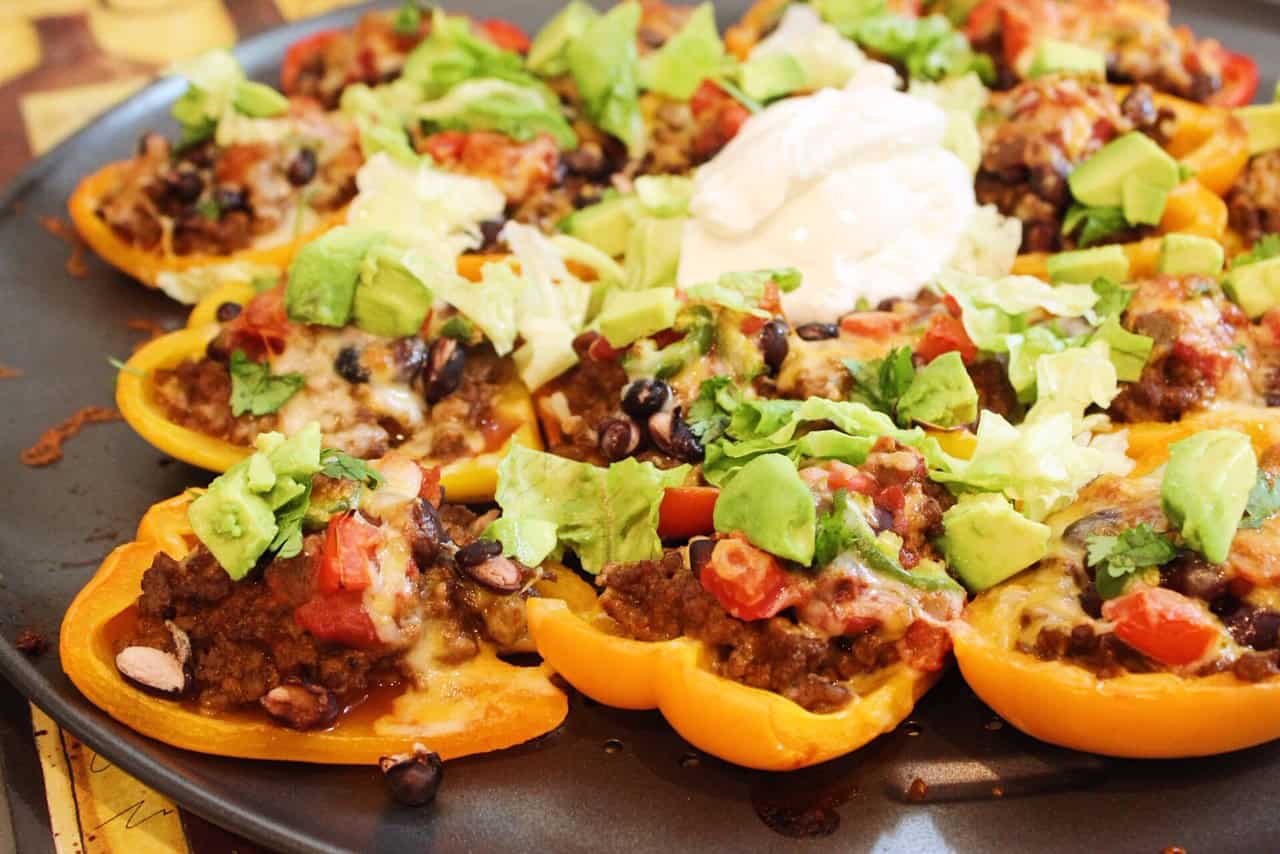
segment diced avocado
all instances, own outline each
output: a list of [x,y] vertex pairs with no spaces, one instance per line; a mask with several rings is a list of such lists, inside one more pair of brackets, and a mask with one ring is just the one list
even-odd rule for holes
[[527,60],[529,71],[548,77],[561,75],[569,70],[564,54],[569,45],[580,37],[599,14],[591,5],[580,0],[572,1],[555,16],[538,32],[529,49]]
[[802,65],[793,55],[785,53],[777,53],[749,60],[740,67],[740,85],[744,94],[755,101],[766,101],[804,89],[807,84],[807,76]]
[[1238,108],[1232,112],[1238,118],[1242,120],[1247,130],[1250,156],[1255,155],[1280,148],[1280,102],[1263,105],[1253,105]]
[[675,281],[679,264],[685,221],[686,217],[662,218],[644,216],[636,220],[630,233],[626,253],[626,289],[635,290],[669,284]]
[[1187,545],[1204,555],[1211,562],[1217,564],[1225,561],[1257,477],[1257,461],[1250,437],[1236,430],[1216,429],[1199,432],[1171,445],[1161,488],[1162,506],[1171,523],[1178,527]]
[[1084,46],[1052,39],[1045,39],[1039,43],[1028,71],[1028,77],[1035,78],[1051,74],[1059,74],[1094,77],[1100,80],[1106,77],[1106,60],[1104,55],[1100,52]]
[[1155,188],[1164,188],[1166,192],[1173,189],[1181,180],[1177,161],[1146,135],[1135,131],[1126,134],[1106,144],[1072,172],[1068,181],[1073,197],[1087,205],[1097,207],[1121,207],[1124,203],[1124,188],[1126,181],[1133,177]]
[[1129,271],[1129,260],[1121,245],[1109,245],[1100,247],[1057,253],[1048,258],[1046,264],[1051,281],[1055,283],[1090,283],[1101,276],[1114,281],[1126,281]]
[[1222,245],[1213,239],[1198,235],[1178,233],[1170,233],[1163,238],[1158,261],[1158,273],[1178,276],[1195,274],[1215,276],[1222,272],[1224,261],[1224,251]]
[[1148,336],[1130,332],[1124,328],[1116,317],[1109,317],[1090,337],[1089,342],[1102,341],[1108,345],[1108,356],[1116,371],[1118,381],[1125,382],[1138,382],[1154,345],[1154,340]]
[[918,421],[941,427],[954,427],[973,422],[977,418],[979,398],[973,382],[966,369],[959,351],[951,351],[940,356],[918,371],[898,403],[898,416],[906,421]]
[[688,206],[693,193],[693,181],[690,177],[674,175],[650,175],[637,177],[634,182],[635,196],[644,214],[660,217],[682,216],[688,214]]
[[300,249],[290,266],[285,303],[289,318],[298,322],[335,327],[345,326],[350,319],[356,288],[360,278],[364,258],[368,251],[386,239],[382,232],[340,225]]
[[766,372],[767,369],[760,346],[755,339],[743,333],[741,327],[742,315],[732,311],[723,310],[716,313],[715,347],[718,355],[730,368],[737,379],[741,381],[748,381]]
[[264,497],[273,512],[277,512],[292,501],[307,492],[309,487],[309,482],[300,481],[290,476],[282,475],[277,480],[275,485]]
[[1131,224],[1157,225],[1161,220],[1171,187],[1150,182],[1135,173],[1125,179],[1122,189],[1122,211],[1126,220]]
[[723,488],[716,502],[713,517],[716,530],[723,533],[741,532],[754,545],[774,555],[807,565],[813,561],[816,532],[816,510],[812,494],[797,473],[794,463],[783,454],[763,454],[744,465]]
[[242,114],[254,118],[267,118],[277,116],[287,112],[290,103],[284,95],[267,85],[253,81],[241,81],[236,87],[233,100],[235,109]]
[[1241,307],[1251,319],[1255,319],[1280,304],[1280,257],[1274,257],[1232,269],[1223,282],[1223,287],[1228,296]]
[[600,331],[613,348],[622,348],[641,338],[647,337],[672,326],[680,306],[674,288],[666,287],[636,291],[614,290],[606,298],[603,309],[597,320]]
[[320,457],[322,436],[318,423],[311,422],[286,439],[279,433],[260,434],[254,441],[258,451],[266,455],[277,476],[286,476],[298,478],[308,477],[320,471],[321,467]]
[[276,485],[277,477],[268,458],[262,454],[252,454],[248,460],[246,476],[246,483],[249,490],[260,494],[268,492]]
[[371,250],[366,257],[360,281],[356,289],[353,305],[353,318],[356,325],[372,334],[392,338],[400,338],[418,333],[432,308],[433,296],[428,287],[402,264],[384,245]]
[[560,222],[559,227],[561,231],[586,242],[612,257],[620,256],[626,251],[633,221],[631,209],[635,203],[633,198],[619,195],[578,210]]
[[206,493],[193,501],[188,509],[188,519],[195,534],[233,579],[243,578],[254,566],[272,542],[277,532],[277,526],[272,509],[264,498],[251,489],[248,482],[249,462],[244,461],[214,480]]
[[1045,556],[1051,532],[1050,526],[1029,519],[1017,512],[1004,496],[991,493],[963,495],[958,502],[943,514],[944,533],[942,545],[947,561],[969,590],[976,593],[994,586],[1032,565]]

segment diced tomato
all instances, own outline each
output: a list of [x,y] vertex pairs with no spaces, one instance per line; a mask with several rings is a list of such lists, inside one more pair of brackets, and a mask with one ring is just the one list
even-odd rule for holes
[[772,314],[777,315],[782,312],[781,296],[781,292],[777,282],[771,280],[767,282],[766,281],[758,307]]
[[322,53],[330,42],[343,34],[341,30],[322,30],[295,42],[288,47],[283,59],[281,69],[281,88],[284,93],[289,94],[296,90],[302,69],[309,65],[315,57]]
[[1237,358],[1231,351],[1198,347],[1180,337],[1174,342],[1170,351],[1170,358],[1174,361],[1182,364],[1211,383],[1215,383],[1222,378]]
[[905,493],[901,485],[892,485],[880,491],[875,498],[875,503],[879,506],[895,514],[899,513],[905,506]]
[[318,595],[295,610],[294,615],[298,623],[318,640],[361,649],[376,648],[380,643],[375,628],[367,612],[363,609],[361,592],[345,591],[324,595]]
[[921,10],[921,0],[889,0],[886,6],[888,11],[900,16],[914,18],[919,17]]
[[665,538],[686,538],[701,534],[710,534],[714,529],[713,514],[719,491],[716,487],[673,487],[666,489],[659,509],[658,534]]
[[467,133],[461,131],[449,130],[439,132],[426,137],[423,144],[426,151],[437,163],[451,163],[460,159],[467,143]]
[[690,98],[690,110],[697,119],[714,111],[727,95],[721,87],[708,78],[701,83]]
[[617,361],[621,356],[624,351],[612,347],[604,336],[600,335],[593,340],[588,348],[588,354],[590,358],[596,361]]
[[1220,629],[1204,609],[1186,596],[1165,588],[1145,587],[1106,602],[1102,606],[1103,617],[1114,622],[1116,636],[1135,649],[1156,660],[1171,666],[1187,665],[1201,659],[1220,635]]
[[747,336],[754,335],[762,329],[767,321],[763,318],[752,315],[746,315],[740,322],[740,331]]
[[317,567],[317,587],[323,593],[332,593],[340,591],[362,591],[372,583],[373,574],[372,570],[376,557],[376,550],[381,541],[381,533],[377,527],[367,522],[354,510],[331,519],[326,531],[324,543]]
[[977,356],[977,347],[970,338],[961,321],[950,314],[936,314],[931,317],[928,328],[915,348],[915,352],[927,363],[948,352],[959,352],[964,363],[971,364]]
[[751,114],[747,108],[735,99],[724,104],[717,119],[717,130],[725,143],[734,138]]
[[903,325],[903,318],[891,312],[879,311],[867,311],[848,314],[841,318],[840,325],[842,330],[853,335],[874,339],[884,339],[900,331]]
[[443,490],[440,483],[441,475],[441,470],[439,466],[430,466],[420,465],[422,473],[422,481],[418,496],[438,508],[443,501]]
[[828,487],[832,492],[842,489],[866,495],[873,495],[878,487],[877,483],[874,477],[849,464],[839,461],[828,461],[825,466],[829,473],[827,480]]
[[796,601],[795,591],[786,572],[776,558],[738,538],[728,538],[716,542],[711,559],[700,572],[700,582],[732,616],[745,620],[765,619],[773,616]]
[[1210,104],[1222,107],[1237,107],[1249,104],[1254,98],[1259,82],[1259,72],[1255,61],[1247,55],[1231,52],[1224,52],[1222,68],[1222,87],[1208,99]]
[[257,295],[246,304],[240,314],[226,326],[228,344],[231,350],[242,349],[250,358],[259,359],[269,353],[277,354],[283,351],[290,326],[285,309],[285,290],[283,285]]
[[479,22],[479,26],[484,35],[492,42],[500,48],[522,54],[527,53],[531,45],[528,35],[518,26],[506,20],[495,18],[491,18]]
[[948,294],[943,297],[943,303],[947,310],[954,318],[962,318],[962,308],[957,300],[952,296]]
[[900,644],[903,657],[908,665],[922,672],[933,672],[941,669],[952,646],[950,634],[943,627],[921,620],[916,620],[909,627]]

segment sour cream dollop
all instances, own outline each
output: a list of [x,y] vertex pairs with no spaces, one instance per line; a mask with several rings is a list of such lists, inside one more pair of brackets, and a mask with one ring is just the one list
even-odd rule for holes
[[681,285],[710,280],[725,271],[790,266],[803,272],[803,286],[781,298],[788,317],[795,323],[829,321],[854,309],[861,298],[873,304],[887,298],[912,296],[953,259],[977,210],[971,177],[964,163],[942,145],[948,119],[942,109],[928,100],[896,90],[892,69],[868,62],[843,89],[823,89],[812,95],[782,100],[750,118],[736,137],[696,174],[678,277]]

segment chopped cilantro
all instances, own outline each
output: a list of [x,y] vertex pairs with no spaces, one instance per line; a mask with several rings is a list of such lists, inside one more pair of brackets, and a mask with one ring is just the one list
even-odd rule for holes
[[1098,277],[1093,282],[1091,286],[1098,299],[1092,309],[1100,324],[1109,318],[1119,318],[1127,307],[1133,296],[1135,288],[1130,288],[1104,277]]
[[849,504],[847,490],[839,489],[834,493],[831,511],[818,516],[816,529],[814,566],[819,568],[827,566],[838,555],[853,545],[854,537],[845,520]]
[[1070,207],[1063,221],[1061,232],[1064,237],[1076,233],[1076,242],[1079,248],[1086,248],[1096,244],[1117,233],[1130,227],[1120,207],[1090,207],[1076,203]]
[[911,347],[899,347],[891,350],[885,358],[865,361],[855,360],[845,360],[844,364],[853,376],[854,386],[851,399],[865,404],[876,410],[895,416],[898,401],[911,385],[916,373],[912,358]]
[[307,478],[305,490],[275,511],[277,533],[266,552],[282,558],[291,558],[301,553],[303,541],[303,523],[309,509],[312,490],[311,478]]
[[1113,598],[1121,594],[1129,580],[1139,570],[1165,564],[1177,556],[1177,548],[1167,535],[1156,531],[1146,522],[1115,535],[1092,535],[1087,540],[1087,560],[1090,567],[1096,568],[1095,585],[1101,597],[1105,599]]
[[232,414],[237,417],[246,413],[258,416],[274,413],[290,399],[304,384],[304,376],[297,372],[280,375],[272,375],[268,364],[251,361],[241,349],[232,352],[229,368],[232,383],[231,398]]
[[724,434],[729,424],[732,413],[740,401],[740,393],[728,375],[721,375],[704,380],[700,386],[698,398],[690,405],[686,420],[692,432],[705,444],[716,440]]
[[210,198],[205,198],[198,201],[195,207],[198,213],[207,220],[214,221],[218,220],[221,215],[221,209],[217,202]]
[[1254,244],[1250,251],[1237,256],[1232,263],[1232,269],[1237,268],[1268,259],[1280,255],[1280,234],[1267,234]]
[[320,472],[331,478],[351,480],[363,484],[371,489],[377,489],[383,482],[383,476],[375,469],[369,466],[366,461],[353,457],[338,449],[326,448],[321,451],[320,459],[322,467]]
[[1240,523],[1239,528],[1257,528],[1262,526],[1266,520],[1280,511],[1280,479],[1269,472],[1260,470],[1254,485],[1248,498],[1244,517]]

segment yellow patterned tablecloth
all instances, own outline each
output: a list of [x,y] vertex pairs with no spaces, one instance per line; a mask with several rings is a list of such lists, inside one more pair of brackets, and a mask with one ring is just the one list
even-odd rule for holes
[[[286,22],[355,3],[359,0],[0,0],[0,128],[0,186],[7,182],[29,162],[164,71],[173,62]],[[232,851],[250,854],[263,850],[206,824],[113,766],[32,707],[33,733],[42,767],[56,851],[63,854],[205,854]]]

